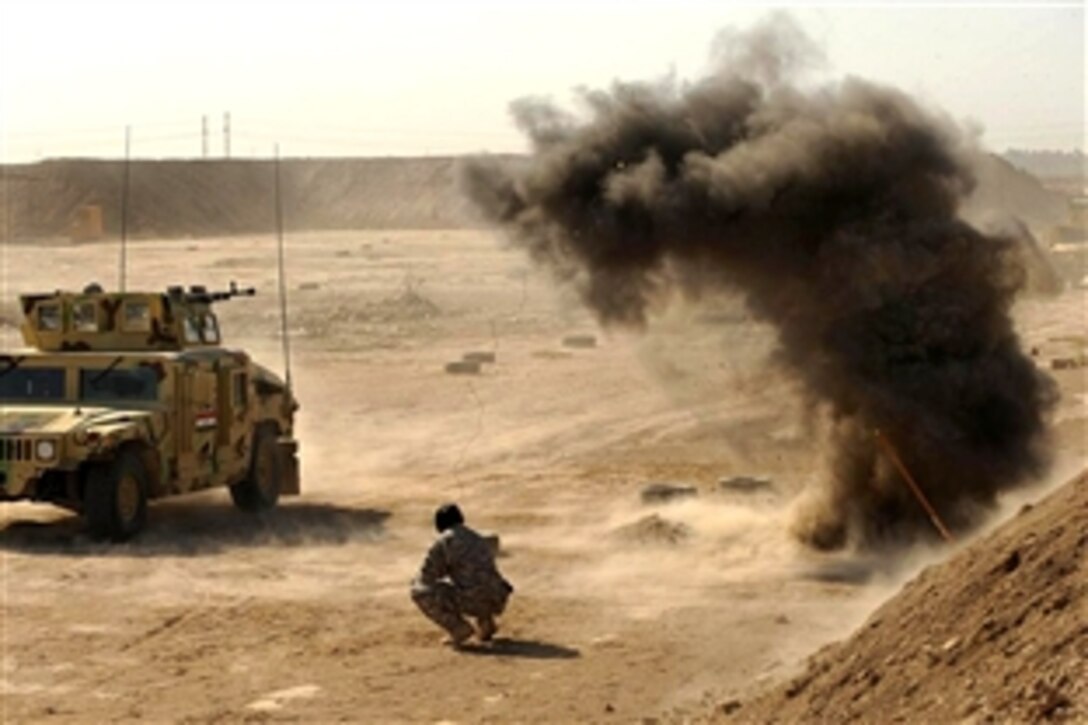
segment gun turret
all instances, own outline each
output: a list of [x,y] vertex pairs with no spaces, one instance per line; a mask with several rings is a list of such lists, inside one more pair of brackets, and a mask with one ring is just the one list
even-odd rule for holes
[[22,329],[25,342],[31,347],[49,351],[113,350],[118,351],[154,350],[177,350],[221,345],[218,319],[212,310],[213,303],[243,296],[256,296],[255,288],[241,288],[232,280],[228,289],[212,291],[203,286],[170,286],[165,293],[137,292],[109,293],[97,285],[89,285],[80,293],[59,291],[49,294],[25,295],[21,298],[25,317]]

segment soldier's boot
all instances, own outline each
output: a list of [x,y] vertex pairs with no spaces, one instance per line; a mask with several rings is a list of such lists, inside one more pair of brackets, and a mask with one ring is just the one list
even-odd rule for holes
[[498,629],[498,627],[493,617],[488,616],[486,617],[478,617],[477,620],[479,639],[483,642],[488,642],[492,640]]
[[464,619],[460,619],[459,626],[447,629],[449,636],[446,642],[456,647],[465,643],[474,633],[473,627]]
[[463,617],[457,605],[454,591],[451,585],[440,583],[432,588],[413,588],[411,595],[413,600],[420,610],[432,621],[446,631],[449,635],[449,643],[456,645],[462,644],[474,634],[474,629]]

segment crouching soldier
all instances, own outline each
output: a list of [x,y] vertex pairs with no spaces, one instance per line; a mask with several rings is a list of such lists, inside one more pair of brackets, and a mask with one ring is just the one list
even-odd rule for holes
[[[440,535],[431,547],[411,588],[412,599],[425,615],[448,632],[452,643],[459,646],[477,632],[480,641],[490,641],[497,630],[496,617],[502,614],[513,588],[498,571],[495,562],[493,544],[465,524],[462,513],[456,504],[446,504],[435,512],[435,526]],[[475,619],[476,629],[467,621],[466,616]]]

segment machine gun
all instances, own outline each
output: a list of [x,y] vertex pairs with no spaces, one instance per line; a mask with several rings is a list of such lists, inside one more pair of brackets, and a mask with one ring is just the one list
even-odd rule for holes
[[223,301],[242,296],[251,297],[256,295],[255,287],[239,288],[235,282],[231,281],[228,289],[224,291],[208,291],[206,287],[199,285],[192,285],[187,292],[180,286],[173,286],[168,288],[167,293],[172,300],[177,300],[187,304],[209,304],[219,301]]

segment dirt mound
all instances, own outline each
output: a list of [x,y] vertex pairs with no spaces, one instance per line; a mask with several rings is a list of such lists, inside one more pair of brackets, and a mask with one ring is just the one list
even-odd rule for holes
[[[421,158],[295,159],[282,161],[281,170],[285,223],[290,230],[391,228],[412,229],[469,228],[478,225],[458,189],[456,157]],[[131,162],[128,233],[134,237],[177,237],[270,232],[273,228],[274,169],[270,160],[145,160]],[[0,209],[0,238],[66,237],[81,205],[101,206],[106,237],[119,235],[123,162],[82,159],[0,166],[6,201]]]
[[1042,179],[1088,177],[1088,155],[1078,149],[1067,152],[1054,150],[1009,149],[1002,154],[1004,158],[1017,167]]
[[749,702],[732,701],[721,706],[715,715],[745,722],[914,722],[993,721],[1034,722],[1042,720],[1084,721],[1088,716],[1088,526],[1088,470],[1038,505],[1026,508],[992,534],[968,546],[945,563],[927,569],[880,609],[847,641],[828,646],[810,658],[805,673]]
[[[281,165],[286,224],[290,230],[475,228],[481,225],[458,187],[458,157],[391,158],[287,159]],[[269,160],[236,159],[232,160],[135,160],[130,167],[129,234],[134,237],[189,237],[268,232],[273,229],[273,167]],[[123,163],[90,159],[58,159],[38,163],[0,166],[5,202],[0,208],[0,240],[67,236],[80,206],[100,205],[107,238],[119,235]],[[978,165],[979,185],[966,208],[969,217],[999,209],[1042,228],[1065,218],[1065,200],[1042,187],[1038,180],[997,157],[985,156]],[[494,157],[504,164],[518,164],[520,156]]]
[[964,217],[973,223],[995,212],[1017,217],[1039,231],[1044,230],[1064,219],[1067,213],[1067,202],[1062,196],[1046,188],[1035,176],[1014,166],[1003,158],[989,153],[979,157],[974,168],[977,185],[961,211]]

